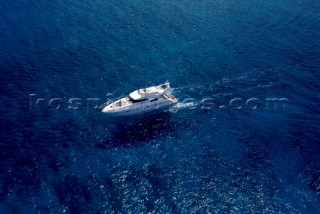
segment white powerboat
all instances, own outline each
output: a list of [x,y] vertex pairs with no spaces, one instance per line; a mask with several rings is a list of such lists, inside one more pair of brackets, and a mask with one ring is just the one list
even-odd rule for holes
[[168,93],[171,91],[170,87],[170,83],[166,82],[166,83],[156,86],[146,88],[142,88],[132,92],[127,96],[109,104],[102,109],[102,112],[114,116],[127,116],[145,113],[165,108],[173,105],[179,101],[172,95]]

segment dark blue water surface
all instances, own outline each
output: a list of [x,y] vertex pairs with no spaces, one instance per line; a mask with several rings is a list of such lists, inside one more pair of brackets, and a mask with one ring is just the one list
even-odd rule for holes
[[[259,0],[247,1],[225,0],[152,0],[86,0],[72,1],[18,0],[4,1],[0,3],[0,81],[1,85],[0,108],[1,112],[0,139],[0,213],[28,213],[39,212],[64,213],[301,213],[320,213],[320,29],[320,0]],[[142,87],[159,84],[170,80],[179,104],[167,112],[138,118],[107,118],[97,106]],[[276,108],[269,98],[283,98]]]

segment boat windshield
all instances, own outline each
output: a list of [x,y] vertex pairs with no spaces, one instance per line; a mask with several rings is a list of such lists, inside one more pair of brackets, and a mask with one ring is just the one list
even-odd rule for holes
[[128,101],[132,101],[131,102],[135,100],[133,99],[130,95],[126,97]]
[[165,84],[163,85],[161,85],[162,90],[163,89],[166,89],[167,87],[167,85]]

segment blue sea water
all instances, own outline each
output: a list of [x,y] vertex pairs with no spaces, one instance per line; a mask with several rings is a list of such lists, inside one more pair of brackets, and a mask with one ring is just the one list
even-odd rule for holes
[[[124,1],[86,0],[72,1],[15,0],[0,2],[0,108],[1,112],[0,137],[0,213],[231,213],[320,213],[320,95],[320,0],[260,0],[246,1],[224,0],[179,1],[157,0]],[[97,106],[142,87],[161,83],[170,80],[179,103],[168,112],[137,118],[111,119],[102,114]],[[268,98],[283,98],[284,107],[279,101],[277,108]]]

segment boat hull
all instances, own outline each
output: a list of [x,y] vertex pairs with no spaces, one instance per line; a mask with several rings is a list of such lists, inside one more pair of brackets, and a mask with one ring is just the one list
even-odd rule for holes
[[115,117],[124,116],[122,117],[129,116],[139,115],[148,114],[157,113],[160,111],[164,111],[168,109],[176,103],[171,103],[161,106],[159,106],[155,108],[151,108],[135,109],[128,109],[113,111],[105,111],[104,114],[111,117]]

